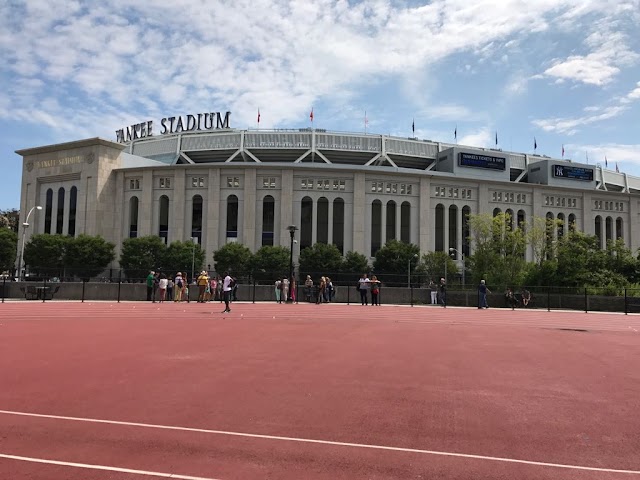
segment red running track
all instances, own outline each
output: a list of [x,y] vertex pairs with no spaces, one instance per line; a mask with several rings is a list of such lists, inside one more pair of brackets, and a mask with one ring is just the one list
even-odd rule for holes
[[268,479],[640,479],[640,317],[606,314],[418,307],[321,305],[234,304],[232,314],[222,315],[220,304],[191,304],[16,302],[0,305],[0,479],[137,479],[145,478]]

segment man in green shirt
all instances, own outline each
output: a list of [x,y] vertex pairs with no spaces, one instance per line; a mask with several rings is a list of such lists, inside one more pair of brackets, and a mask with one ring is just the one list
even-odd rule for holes
[[150,271],[150,272],[146,279],[147,293],[147,301],[152,301],[153,290],[154,282],[154,276],[155,272],[154,271]]

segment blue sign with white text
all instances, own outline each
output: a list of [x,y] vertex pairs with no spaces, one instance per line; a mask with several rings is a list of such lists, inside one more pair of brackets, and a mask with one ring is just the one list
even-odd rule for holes
[[471,167],[494,170],[500,170],[504,171],[506,168],[506,162],[505,158],[459,152],[459,166]]
[[554,177],[570,179],[574,180],[587,181],[593,181],[594,177],[594,171],[592,168],[576,167],[564,165],[556,165],[558,164],[552,166],[552,173]]

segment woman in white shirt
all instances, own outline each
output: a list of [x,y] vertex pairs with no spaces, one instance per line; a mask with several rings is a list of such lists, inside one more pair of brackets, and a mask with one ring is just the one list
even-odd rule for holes
[[160,298],[159,302],[163,302],[165,301],[168,283],[168,279],[167,279],[165,274],[161,274],[159,282]]

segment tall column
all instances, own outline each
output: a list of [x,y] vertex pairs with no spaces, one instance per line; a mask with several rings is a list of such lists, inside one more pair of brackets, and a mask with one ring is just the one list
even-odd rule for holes
[[[294,188],[293,183],[294,179],[292,170],[281,170],[280,217],[280,222],[274,228],[276,237],[274,240],[274,245],[278,245],[290,247],[290,234],[287,227],[291,225],[296,225],[300,230],[300,216],[294,217]],[[300,233],[298,230],[297,236],[299,240]],[[299,209],[299,201],[297,206]]]
[[444,205],[444,213],[443,226],[444,230],[443,241],[443,246],[444,252],[448,254],[449,244],[449,205]]
[[245,169],[244,176],[244,194],[243,237],[242,237],[244,245],[248,247],[253,252],[257,251],[256,242],[256,204],[257,192],[256,188],[257,178],[257,173],[256,169]]
[[333,237],[333,201],[332,199],[328,199],[328,244],[334,244]]
[[395,215],[396,219],[395,230],[395,237],[399,242],[401,239],[401,229],[402,221],[401,208],[402,202],[396,202],[396,208]]
[[50,234],[57,234],[58,210],[58,194],[59,186],[52,189],[53,191],[52,206],[51,225],[51,229]]
[[220,245],[218,236],[221,227],[220,222],[220,170],[217,168],[209,168],[208,175],[207,196],[203,203],[203,229],[204,237],[203,242],[207,258],[207,263],[212,263],[211,258],[212,252],[218,250]]
[[370,255],[370,250],[365,247],[365,219],[367,214],[366,209],[365,178],[365,173],[354,173],[353,205],[352,226],[353,230],[353,250],[362,254],[369,258]]
[[[186,198],[187,193],[185,186],[186,182],[185,177],[186,170],[182,169],[175,169],[173,181],[173,190],[168,192],[169,199],[169,221],[168,244],[175,240],[182,241],[190,239],[191,235],[191,231],[185,232],[186,216],[191,216],[191,198]],[[183,199],[188,200],[188,202],[183,201]]]
[[457,226],[456,224],[457,236],[456,248],[460,253],[456,253],[456,258],[461,261],[461,255],[463,251],[463,237],[464,233],[463,228],[463,210],[464,205],[459,205],[457,212]]
[[65,188],[65,193],[63,209],[63,229],[62,233],[65,235],[68,235],[69,229],[69,223],[70,205],[71,189],[70,185]]
[[312,199],[312,245],[314,245],[317,241],[317,231],[318,219],[317,208],[318,200],[316,199]]
[[[429,225],[432,221],[432,217],[430,197],[431,182],[429,178],[424,177],[420,179],[419,190],[419,216],[417,228],[418,228],[418,243],[421,253],[425,253],[429,251],[433,251],[435,246],[433,233],[434,229],[434,225]],[[411,226],[412,231],[415,229],[413,223]]]
[[387,207],[386,203],[383,202],[381,208],[381,232],[380,236],[381,240],[381,248],[385,245],[387,241],[386,237],[387,225]]
[[[150,168],[143,171],[142,186],[142,192],[140,196],[138,224],[138,235],[139,237],[158,234],[157,227],[157,216],[158,212],[154,209],[153,194],[153,172]],[[156,229],[154,231],[154,225],[156,225]]]

